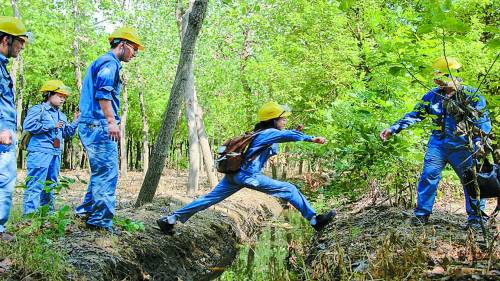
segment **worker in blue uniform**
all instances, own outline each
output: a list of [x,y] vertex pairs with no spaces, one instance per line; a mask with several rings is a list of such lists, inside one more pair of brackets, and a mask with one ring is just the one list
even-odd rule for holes
[[23,204],[23,214],[27,215],[35,213],[42,206],[48,205],[50,211],[54,211],[54,196],[53,188],[57,183],[60,170],[61,154],[65,139],[70,139],[75,135],[77,127],[79,113],[75,112],[75,119],[73,123],[68,123],[67,117],[61,110],[62,105],[70,94],[69,89],[59,80],[49,80],[40,89],[44,98],[44,102],[30,108],[23,123],[23,130],[30,133],[31,137],[27,145],[27,187],[24,193]]
[[120,139],[121,135],[119,127],[120,121],[120,115],[119,111],[121,82],[120,77],[121,62],[127,62],[134,58],[138,50],[144,50],[136,29],[124,26],[117,29],[108,37],[111,49],[91,64],[85,76],[79,104],[81,114],[78,127],[79,136],[88,156],[91,173],[90,181],[82,204],[76,208],[76,214],[85,219],[87,225],[90,229],[105,230],[113,233],[112,222],[115,212],[115,193],[118,177],[118,152],[117,143]]
[[[485,100],[476,89],[463,85],[458,77],[461,65],[456,58],[442,57],[435,60],[433,64],[435,71],[434,82],[438,85],[424,95],[422,99],[415,107],[413,111],[407,114],[400,120],[396,122],[390,127],[383,130],[380,134],[381,139],[385,141],[392,136],[418,122],[424,120],[426,116],[431,115],[436,129],[433,130],[427,145],[427,151],[425,155],[423,169],[417,188],[417,205],[414,211],[415,217],[413,221],[417,224],[427,224],[432,211],[443,169],[449,162],[460,179],[465,170],[473,165],[467,137],[460,132],[461,128],[460,120],[456,120],[453,107],[458,103],[456,92],[461,90],[470,104],[480,114],[474,123],[477,128],[483,135],[491,133],[491,123],[489,118]],[[476,211],[478,202],[474,199],[470,198],[464,186],[466,211],[468,215],[467,226],[476,229],[480,227],[480,214]],[[482,145],[481,138],[478,134],[474,139],[474,145],[478,150]],[[481,199],[479,204],[482,211],[485,206],[485,200]]]
[[194,214],[219,202],[245,187],[259,191],[287,201],[292,205],[309,221],[313,228],[319,231],[332,221],[336,214],[333,210],[318,216],[306,198],[293,184],[275,180],[266,176],[262,172],[263,167],[270,157],[278,154],[278,143],[302,141],[324,144],[327,140],[322,137],[315,137],[309,136],[297,130],[284,130],[287,122],[286,117],[292,114],[286,108],[274,102],[268,102],[261,107],[258,112],[258,122],[254,130],[258,132],[250,144],[245,154],[245,161],[240,170],[234,174],[227,174],[222,180],[212,191],[169,215],[160,218],[157,222],[161,230],[166,234],[173,234],[174,225],[178,221],[184,223]]
[[16,176],[16,142],[17,118],[14,92],[12,79],[7,69],[9,58],[16,58],[24,47],[29,35],[24,24],[19,19],[9,16],[0,16],[0,240],[11,241],[14,237],[10,234],[6,233],[5,225],[8,220],[12,203],[12,195],[15,184]]

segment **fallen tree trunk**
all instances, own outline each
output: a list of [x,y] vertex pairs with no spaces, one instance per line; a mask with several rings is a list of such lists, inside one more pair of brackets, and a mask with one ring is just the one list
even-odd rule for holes
[[[185,224],[178,225],[175,236],[166,236],[157,229],[155,221],[165,212],[165,206],[172,210],[182,205],[177,199],[167,198],[160,198],[137,209],[131,208],[118,210],[117,216],[143,221],[145,226],[145,231],[132,233],[123,232],[121,236],[113,236],[109,234],[87,230],[82,223],[72,226],[71,233],[66,235],[61,247],[68,253],[67,261],[75,268],[73,276],[66,276],[69,280],[211,280],[222,274],[225,268],[229,266],[237,256],[239,245],[260,230],[262,222],[267,218],[278,215],[281,211],[279,203],[267,196],[256,192],[244,190],[237,193],[231,199],[195,215]],[[249,201],[248,192],[253,192]],[[187,198],[183,201],[192,200]]]

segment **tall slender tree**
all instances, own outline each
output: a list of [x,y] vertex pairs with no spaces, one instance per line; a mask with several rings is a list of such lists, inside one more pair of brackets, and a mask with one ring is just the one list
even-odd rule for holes
[[168,105],[163,117],[163,121],[155,144],[153,150],[148,171],[147,172],[135,205],[140,206],[147,202],[151,202],[155,195],[170,147],[179,112],[181,107],[182,101],[188,81],[194,55],[196,43],[206,12],[208,4],[208,0],[195,0],[191,11],[188,18],[186,30],[182,39],[179,63],[177,68],[176,77],[173,84],[169,99]]

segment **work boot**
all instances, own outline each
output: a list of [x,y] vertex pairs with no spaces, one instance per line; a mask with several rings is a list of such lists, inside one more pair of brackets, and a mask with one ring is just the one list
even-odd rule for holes
[[168,218],[168,216],[164,216],[157,220],[157,223],[160,229],[164,234],[168,235],[172,235],[175,233],[174,228],[175,223],[169,223]]
[[5,232],[1,232],[3,233],[0,233],[0,240],[4,242],[11,242],[15,240],[15,236]]
[[422,215],[424,216],[416,216],[412,218],[411,223],[415,226],[420,226],[425,225],[429,223],[429,216],[428,216]]
[[316,216],[316,223],[313,225],[312,226],[315,230],[319,232],[320,231],[327,225],[332,222],[332,221],[336,215],[337,214],[335,210],[332,210],[327,213],[319,215]]

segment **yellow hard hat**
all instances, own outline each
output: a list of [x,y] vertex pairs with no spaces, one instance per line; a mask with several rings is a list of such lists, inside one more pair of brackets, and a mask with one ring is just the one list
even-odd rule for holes
[[261,108],[259,109],[257,114],[259,122],[274,119],[280,117],[286,117],[291,115],[291,111],[288,107],[284,105],[280,105],[274,101],[270,101],[261,106]]
[[456,58],[448,57],[440,57],[436,59],[435,59],[432,65],[432,66],[435,70],[434,75],[434,80],[441,80],[445,82],[450,82],[451,80],[451,76],[456,77],[461,66],[461,65]]
[[115,39],[125,39],[138,45],[138,49],[140,50],[144,50],[144,48],[141,42],[137,32],[134,28],[124,26],[115,30],[108,38],[109,42],[110,42]]
[[22,22],[22,21],[17,18],[10,16],[0,16],[0,32],[1,32],[15,36],[22,37],[27,40],[29,36],[29,35],[25,26]]
[[68,96],[70,95],[70,91],[68,87],[64,85],[64,83],[60,80],[50,80],[45,82],[43,86],[41,87],[40,92],[44,93],[49,92],[53,92],[61,94],[67,97]]
[[458,70],[461,66],[461,65],[456,58],[448,57],[440,57],[436,59],[435,59],[432,65],[433,68],[439,71],[444,72],[448,72],[448,68],[451,70]]

